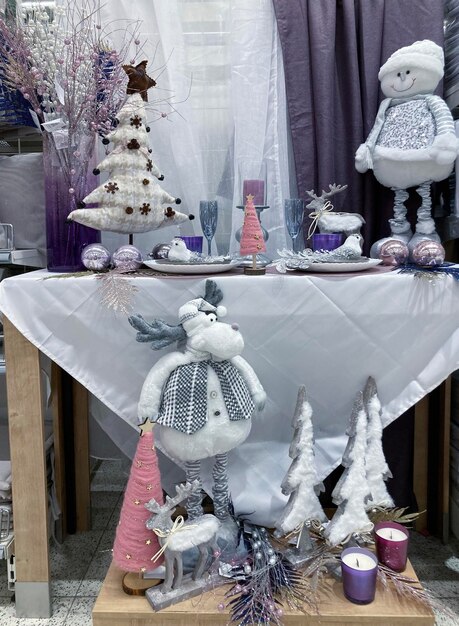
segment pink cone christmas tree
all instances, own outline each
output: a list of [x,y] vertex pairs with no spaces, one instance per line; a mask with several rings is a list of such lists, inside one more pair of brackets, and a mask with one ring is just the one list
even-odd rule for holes
[[155,534],[146,528],[146,522],[150,516],[150,512],[145,508],[145,504],[153,497],[158,502],[163,503],[160,475],[152,430],[147,431],[146,428],[151,427],[151,422],[145,428],[141,427],[142,433],[137,447],[125,493],[113,549],[113,559],[116,565],[124,571],[141,573],[155,568],[161,564],[162,558],[152,563],[151,559],[160,548]]
[[253,196],[248,194],[244,212],[244,219],[240,242],[240,253],[242,256],[253,255],[253,267],[256,268],[256,254],[266,251],[266,247],[257,213],[253,201]]

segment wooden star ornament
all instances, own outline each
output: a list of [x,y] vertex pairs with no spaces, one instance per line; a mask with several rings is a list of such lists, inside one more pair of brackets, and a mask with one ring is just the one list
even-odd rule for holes
[[146,69],[148,61],[144,60],[135,66],[129,65],[123,65],[124,70],[128,76],[127,94],[129,95],[139,93],[144,101],[147,102],[148,100],[147,90],[152,87],[156,86],[156,82],[146,73]]

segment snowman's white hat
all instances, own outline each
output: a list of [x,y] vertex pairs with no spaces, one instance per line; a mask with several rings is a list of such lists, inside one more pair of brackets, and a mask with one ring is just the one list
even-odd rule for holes
[[378,78],[380,82],[385,75],[396,70],[402,70],[409,67],[424,68],[432,72],[437,75],[439,80],[443,77],[444,71],[444,56],[443,49],[432,41],[426,39],[421,41],[417,41],[410,45],[396,50],[382,66],[378,74]]

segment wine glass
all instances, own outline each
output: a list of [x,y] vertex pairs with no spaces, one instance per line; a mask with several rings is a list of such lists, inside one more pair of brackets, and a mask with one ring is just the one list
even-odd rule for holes
[[218,216],[218,205],[216,200],[211,201],[200,201],[200,220],[203,233],[208,245],[208,256],[211,256],[211,243],[216,231]]
[[293,251],[296,251],[296,241],[303,223],[304,217],[304,201],[301,199],[294,198],[292,199],[285,199],[284,204],[284,210],[287,230],[292,240]]

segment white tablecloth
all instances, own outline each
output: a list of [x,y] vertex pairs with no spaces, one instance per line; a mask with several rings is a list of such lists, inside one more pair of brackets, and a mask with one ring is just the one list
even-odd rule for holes
[[[237,512],[255,512],[252,519],[270,525],[286,501],[280,493],[280,483],[290,463],[288,448],[292,433],[290,425],[299,385],[305,384],[312,404],[316,443],[316,457],[320,475],[324,477],[339,465],[346,441],[345,433],[354,397],[370,374],[376,379],[382,403],[384,424],[390,423],[434,388],[459,366],[459,284],[449,276],[433,284],[400,273],[373,270],[353,275],[271,275],[252,277],[231,273],[214,277],[224,293],[223,303],[229,309],[226,321],[239,323],[246,345],[243,355],[256,371],[268,395],[267,405],[262,415],[255,416],[250,437],[240,448],[230,453],[230,483]],[[116,433],[118,421],[135,446],[137,431],[125,424],[136,425],[136,406],[142,384],[150,366],[166,351],[156,352],[135,340],[135,333],[125,317],[103,307],[98,289],[100,281],[92,277],[42,279],[50,275],[43,270],[4,280],[0,284],[0,309],[27,338],[85,386],[116,414],[105,427]],[[149,320],[158,317],[175,324],[179,306],[191,298],[204,294],[205,278],[198,276],[130,278],[137,287],[134,310]]]

